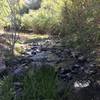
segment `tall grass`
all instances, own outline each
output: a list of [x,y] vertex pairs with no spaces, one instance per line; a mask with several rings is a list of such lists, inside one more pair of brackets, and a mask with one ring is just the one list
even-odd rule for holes
[[0,100],[13,100],[14,96],[14,91],[12,82],[12,78],[11,77],[7,77],[5,78],[3,79],[5,80],[0,80]]
[[0,100],[56,100],[57,96],[57,85],[56,76],[54,68],[50,67],[45,67],[45,65],[42,69],[41,67],[40,69],[35,71],[31,70],[27,73],[26,74],[23,79],[22,77],[21,80],[19,77],[18,81],[20,81],[22,85],[21,91],[22,90],[20,93],[22,94],[18,96],[16,96],[16,90],[15,90],[13,82],[15,80],[11,77],[7,77],[3,79],[5,80],[0,80]]
[[53,68],[49,68],[43,67],[45,68],[41,68],[40,70],[33,72],[35,71],[31,71],[24,77],[23,82],[23,95],[21,100],[55,100],[56,94],[56,83],[55,76],[55,72]]

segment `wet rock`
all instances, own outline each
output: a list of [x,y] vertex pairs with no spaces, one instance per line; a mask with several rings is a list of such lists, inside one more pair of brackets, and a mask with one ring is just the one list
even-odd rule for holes
[[88,69],[84,71],[85,73],[91,75],[95,75],[97,72],[96,68],[95,70],[93,69]]
[[72,74],[78,74],[80,70],[81,66],[78,64],[76,64],[72,66],[71,71]]
[[47,58],[47,54],[44,52],[40,52],[42,53],[39,53],[29,58],[31,58],[35,63],[35,61],[38,62],[42,62],[46,60]]
[[36,51],[31,51],[33,52],[30,54],[35,55],[38,53]]
[[69,73],[72,71],[70,69],[66,69],[60,68],[59,71],[60,74],[64,74]]
[[71,54],[71,50],[66,48],[64,50],[65,53],[70,54]]
[[31,51],[27,51],[26,54],[27,55],[32,55],[32,49]]
[[90,68],[96,68],[96,64],[95,63],[91,63],[89,64]]
[[58,78],[63,80],[66,81],[67,80],[68,81],[72,79],[72,76],[71,71],[72,70],[68,69],[59,68],[58,71]]
[[72,66],[72,70],[74,70],[74,68],[79,69],[81,66],[78,64],[76,64]]
[[79,64],[83,64],[87,62],[87,58],[83,56],[79,56],[77,59],[77,61]]

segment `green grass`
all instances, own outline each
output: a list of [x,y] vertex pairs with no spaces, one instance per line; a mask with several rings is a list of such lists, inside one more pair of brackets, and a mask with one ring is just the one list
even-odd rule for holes
[[0,100],[12,100],[14,97],[14,91],[12,85],[13,87],[12,82],[12,78],[11,77],[7,77],[3,80],[0,80]]
[[44,68],[39,69],[41,70],[35,71],[36,72],[31,71],[24,77],[23,84],[24,85],[23,88],[23,95],[21,100],[55,100],[56,96],[56,84],[55,73],[53,68],[48,68],[44,67]]
[[56,100],[57,92],[56,81],[57,83],[56,78],[55,72],[54,68],[45,66],[44,66],[38,70],[32,71],[34,70],[31,70],[27,73],[26,74],[24,77],[24,78],[19,80],[23,85],[22,92],[22,96],[17,96],[16,98],[15,93],[15,92],[13,88],[14,87],[13,84],[13,79],[14,78],[10,77],[5,78],[2,82],[0,79],[0,100]]
[[26,43],[24,42],[29,41],[31,40],[31,42],[35,40],[36,39],[40,39],[38,40],[48,38],[48,35],[44,34],[45,35],[37,34],[27,34],[21,33],[20,36],[20,40],[17,41],[15,47],[15,55],[20,55],[20,53],[24,51],[23,48],[25,49],[26,47],[25,48],[26,44]]

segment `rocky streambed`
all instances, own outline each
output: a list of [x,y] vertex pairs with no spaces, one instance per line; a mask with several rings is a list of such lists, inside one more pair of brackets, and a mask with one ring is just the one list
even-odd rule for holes
[[[9,68],[3,67],[2,73],[1,71],[0,72],[1,79],[4,75],[8,75],[9,74],[13,76],[14,77],[20,77],[24,76],[27,71],[32,68],[33,69],[37,70],[45,65],[45,66],[49,67],[53,67],[55,68],[55,72],[60,82],[60,84],[64,84],[63,87],[67,85],[69,86],[70,85],[76,89],[76,90],[80,91],[80,89],[86,88],[92,86],[95,88],[98,87],[100,93],[100,82],[98,77],[100,74],[99,70],[94,62],[93,62],[88,58],[81,53],[73,50],[71,48],[67,48],[63,46],[60,45],[58,41],[58,45],[56,45],[50,40],[44,40],[46,41],[41,41],[37,43],[33,44],[35,43],[28,44],[30,45],[30,48],[26,50],[26,52],[22,54],[22,56],[17,59],[13,59],[11,62],[11,66],[13,66]],[[21,85],[19,81],[15,81],[14,84],[16,87],[20,87],[16,90],[20,90]],[[98,99],[94,99],[96,100],[100,100],[100,96],[99,95]],[[0,65],[0,70],[2,68]],[[95,95],[92,93],[91,93],[91,94]],[[95,91],[96,93],[96,90]],[[98,92],[97,93],[98,95]]]

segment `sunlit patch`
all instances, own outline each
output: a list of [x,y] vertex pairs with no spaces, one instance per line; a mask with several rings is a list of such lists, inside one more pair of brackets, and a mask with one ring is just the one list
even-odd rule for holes
[[89,86],[90,85],[90,81],[89,80],[87,81],[78,81],[74,82],[74,87],[77,88],[84,88]]

